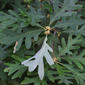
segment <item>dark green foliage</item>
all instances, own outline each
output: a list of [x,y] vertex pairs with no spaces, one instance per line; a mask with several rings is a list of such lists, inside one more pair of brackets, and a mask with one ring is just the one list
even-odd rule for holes
[[[85,18],[84,20],[85,14],[85,9],[84,2],[81,3],[76,0],[1,0],[0,3],[0,10],[1,8],[0,15],[0,68],[0,80],[2,85],[6,85],[8,84],[3,82],[5,82],[11,81],[10,80],[10,79],[11,78],[7,79],[7,75],[4,73],[7,72],[9,77],[10,75],[12,79],[18,79],[21,83],[19,84],[45,85],[85,85]],[[50,55],[54,58],[55,58],[55,64],[51,66],[48,65],[45,59],[44,60],[45,66],[44,64],[45,70],[44,79],[41,81],[38,76],[37,72],[37,68],[35,71],[31,72],[28,71],[28,68],[22,65],[21,62],[35,55],[36,52],[40,49],[44,39],[45,35],[45,27],[49,25],[52,29],[50,33],[50,35],[48,35],[48,41],[47,43],[52,47],[53,51],[54,52]],[[14,47],[16,47],[15,54],[13,53],[14,49]],[[17,46],[16,42],[18,42]]]

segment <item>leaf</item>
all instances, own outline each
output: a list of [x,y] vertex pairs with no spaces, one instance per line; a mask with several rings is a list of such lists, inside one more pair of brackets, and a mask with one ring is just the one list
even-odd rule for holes
[[34,82],[34,85],[40,85],[40,82],[38,78],[37,77],[29,78],[26,77],[21,83],[22,84],[33,84]]
[[29,34],[24,37],[26,37],[25,41],[25,45],[27,49],[29,49],[31,45],[31,41],[32,43],[31,38],[34,38],[35,41],[39,40],[38,39],[38,37],[42,31],[43,30],[37,30],[29,32]]
[[78,31],[78,33],[85,36],[85,25],[83,25]]
[[[31,20],[31,25],[34,26],[38,23],[36,22],[41,22],[41,19],[45,17],[42,15],[41,9],[38,9],[36,12],[35,7],[34,9],[31,5],[30,9],[30,13],[28,14],[31,18],[32,22]],[[36,17],[35,18],[35,16],[36,16]]]
[[21,84],[29,84],[34,82],[34,81],[33,77],[32,79],[29,78],[25,78],[25,80],[23,80]]
[[[9,67],[6,68],[4,69],[4,72],[8,72],[8,76],[13,74],[12,79],[19,78],[23,75],[23,73],[26,71],[26,68],[21,65],[18,64],[10,64],[10,63],[7,63],[7,64]],[[14,74],[13,73],[14,73]]]
[[64,74],[64,70],[62,66],[58,64],[57,65],[57,71],[59,75],[60,75]]
[[16,55],[12,55],[11,57],[15,60],[19,62],[21,62],[25,59]]
[[59,80],[59,84],[66,83],[64,84],[69,85],[73,83],[69,80],[73,78],[69,77],[67,77],[63,75],[61,75],[57,77]]
[[44,79],[42,82],[42,85],[47,85],[47,83]]
[[5,50],[0,44],[0,60],[2,60],[6,58],[7,56],[7,51],[5,51]]
[[27,70],[24,68],[22,68],[16,72],[12,77],[12,79],[19,78],[21,78],[22,74]]
[[[71,11],[74,10],[75,8],[79,8],[80,7],[80,5],[76,5],[76,2],[77,2],[76,0],[70,0],[69,2],[68,0],[64,0],[64,3],[63,4],[60,2],[61,5],[61,8],[58,8],[58,5],[55,4],[58,4],[59,2],[55,0],[54,1],[53,5],[54,5],[54,13],[52,15],[50,19],[50,25],[52,25],[54,21],[55,22],[56,20],[59,19],[60,17],[71,16],[72,14],[75,14],[77,12]],[[55,9],[55,7],[57,8]],[[66,10],[67,10],[67,13]],[[56,6],[57,6],[57,7]]]
[[5,12],[0,12],[0,27],[1,27],[0,31],[2,31],[8,28],[8,27],[12,27],[10,26],[18,21],[18,19],[17,18],[10,15],[3,13]]
[[85,25],[84,25],[80,28],[79,29],[77,25],[75,28],[75,26],[65,31],[67,33],[75,34],[76,35],[80,35],[78,34],[85,36]]
[[3,37],[2,39],[1,37],[0,43],[7,45],[9,45],[17,41],[18,43],[17,47],[16,45],[16,50],[17,52],[20,48],[24,38],[26,38],[25,41],[25,45],[27,49],[29,49],[31,45],[32,41],[31,42],[31,38],[34,38],[35,42],[38,38],[38,37],[43,30],[33,30],[23,33],[18,33],[11,30],[5,30],[4,33],[5,33]]
[[49,70],[49,68],[46,72],[46,74],[45,74],[52,83],[53,83],[57,80],[57,76],[53,76],[56,75],[57,75],[57,71],[53,70]]
[[43,44],[41,49],[31,58],[29,58],[29,59],[22,62],[23,65],[29,67],[28,71],[29,70],[31,72],[35,70],[38,65],[38,74],[41,80],[43,79],[44,75],[44,70],[43,57],[45,57],[49,65],[50,65],[54,64],[53,60],[50,55],[48,51],[53,52],[52,48],[46,43],[47,41],[47,35],[46,37]]
[[72,55],[72,54],[71,50],[80,48],[75,45],[81,42],[80,36],[75,37],[77,38],[72,39],[72,35],[69,35],[69,39],[68,37],[67,45],[65,39],[63,37],[61,41],[62,47],[60,46],[58,46],[59,50],[59,55],[61,56],[66,54],[67,53]]
[[85,62],[85,58],[83,57],[85,54],[85,50],[84,50],[78,55],[74,55],[71,57],[65,57],[64,60],[67,60],[65,61],[72,63],[70,64],[74,63],[79,69],[83,70],[84,68]]
[[[67,17],[62,18],[62,21],[59,22],[59,20],[53,27],[53,28],[57,27],[61,29],[62,29],[69,26],[69,27],[76,26],[74,27],[81,25],[85,23],[85,21],[80,18],[81,17],[76,15],[78,14],[76,14],[72,16],[67,19]],[[73,29],[74,31],[75,29],[76,28]],[[67,28],[66,31],[68,30]],[[73,28],[69,28],[71,29]]]
[[82,73],[78,70],[72,67],[74,66],[70,65],[63,64],[63,67],[64,65],[67,69],[71,71],[73,75],[71,76],[74,77],[75,81],[76,79],[77,84],[82,84],[83,85],[84,83],[85,77],[85,73],[82,72]]

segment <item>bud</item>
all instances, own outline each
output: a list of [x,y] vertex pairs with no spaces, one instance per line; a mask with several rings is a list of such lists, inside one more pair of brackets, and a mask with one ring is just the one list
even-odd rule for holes
[[50,18],[50,14],[49,15],[48,13],[47,18]]
[[27,5],[27,8],[30,8],[30,5]]
[[54,64],[55,63],[59,60],[55,57],[53,57]]
[[61,34],[61,32],[57,32],[58,36],[59,38]]
[[45,34],[48,35],[50,34],[50,31],[45,31]]
[[46,30],[49,30],[50,32],[51,28],[50,26],[46,26]]

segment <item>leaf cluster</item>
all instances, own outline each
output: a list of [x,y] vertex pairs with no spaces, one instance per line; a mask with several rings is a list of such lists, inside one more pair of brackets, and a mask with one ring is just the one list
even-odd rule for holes
[[[0,66],[6,65],[5,66],[4,72],[7,72],[9,77],[10,75],[12,79],[19,79],[19,82],[21,82],[21,84],[25,84],[44,85],[85,85],[85,23],[84,16],[85,11],[83,10],[83,14],[81,9],[84,9],[84,5],[82,3],[78,2],[78,0],[13,0],[15,1],[7,0],[1,0],[0,3],[2,7],[0,7],[1,11],[0,12]],[[48,26],[52,28],[50,32],[50,35],[48,35],[48,42],[47,42],[52,48],[54,53],[50,53],[54,61],[54,65],[50,66],[48,64],[45,59],[43,59],[45,70],[44,79],[41,81],[38,76],[37,71],[37,69],[31,73],[32,72],[28,72],[28,68],[22,65],[21,62],[35,55],[36,52],[40,49],[44,39],[45,35],[45,27]],[[0,73],[0,79],[5,80],[2,76],[5,74],[1,71],[2,75]],[[16,48],[16,52],[14,55],[13,52],[15,46]],[[9,7],[6,6],[9,5]],[[15,43],[18,42],[17,44]]]

